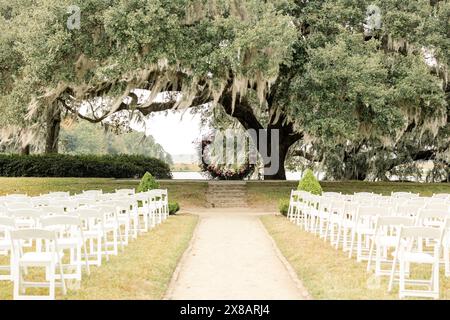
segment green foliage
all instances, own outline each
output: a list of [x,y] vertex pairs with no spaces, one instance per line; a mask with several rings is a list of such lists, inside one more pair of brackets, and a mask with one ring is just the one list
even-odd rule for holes
[[[449,33],[450,1],[396,0],[322,0],[318,1],[204,0],[157,1],[151,0],[94,0],[78,1],[82,16],[80,30],[67,30],[69,0],[0,0],[0,126],[17,125],[22,128],[45,129],[44,112],[56,103],[70,106],[78,112],[87,102],[96,107],[100,95],[102,102],[99,108],[84,115],[93,118],[108,111],[121,110],[120,116],[142,121],[141,111],[147,114],[160,109],[145,102],[132,103],[126,108],[117,108],[125,99],[131,101],[130,90],[147,89],[155,95],[171,87],[183,93],[182,107],[191,107],[193,97],[208,97],[207,101],[199,101],[196,106],[211,102],[241,101],[249,104],[234,114],[247,120],[254,117],[265,128],[272,117],[291,129],[290,136],[309,137],[301,142],[325,168],[332,178],[382,179],[399,158],[402,164],[417,159],[418,151],[436,150],[431,158],[449,153],[449,95],[448,68],[450,61],[450,38]],[[381,12],[381,26],[371,30],[364,27],[370,5],[377,5]],[[431,132],[434,136],[425,142],[421,139],[423,132]],[[425,60],[424,53],[432,55],[432,59]],[[21,134],[26,137],[30,134],[25,130]]]
[[165,163],[157,159],[140,156],[120,155],[115,156],[111,155],[103,156],[85,155],[81,156],[63,155],[56,154],[48,155],[32,155],[28,156],[0,154],[0,176],[11,177],[93,177],[132,178],[143,176],[146,171],[152,172],[155,177],[163,179],[172,177],[169,166]]
[[178,202],[170,202],[169,200],[169,213],[170,215],[174,215],[180,210],[180,206]]
[[287,216],[288,211],[289,207],[290,200],[288,199],[279,199],[278,205],[279,211],[283,216]]
[[161,186],[159,184],[153,176],[148,172],[146,172],[142,178],[139,185],[137,189],[138,192],[144,192],[155,189],[157,189]]
[[303,177],[299,182],[298,186],[298,190],[306,191],[316,195],[321,195],[323,191],[321,186],[319,182],[314,175],[315,174],[311,171],[313,170],[307,169]]

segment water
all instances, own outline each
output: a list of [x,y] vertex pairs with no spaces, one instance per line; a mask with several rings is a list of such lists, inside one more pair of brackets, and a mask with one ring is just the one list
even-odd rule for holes
[[206,178],[199,172],[172,172],[173,178],[175,180],[206,180]]
[[[199,172],[172,172],[174,181],[175,180],[208,180]],[[300,172],[286,172],[286,177],[288,181],[296,181],[300,180],[303,174],[303,172],[298,171]],[[418,180],[417,178],[411,176],[407,178],[411,181],[420,182],[424,182],[423,178]],[[315,176],[319,178],[320,181],[322,181],[325,175],[324,173],[320,173],[321,174]],[[394,176],[390,179],[395,181],[399,177],[395,176]]]
[[[172,172],[174,181],[175,180],[208,180],[199,172]],[[294,181],[300,180],[302,173],[300,172],[286,172],[287,180]]]

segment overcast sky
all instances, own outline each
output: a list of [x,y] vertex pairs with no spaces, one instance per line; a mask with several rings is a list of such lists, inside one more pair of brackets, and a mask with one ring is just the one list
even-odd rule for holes
[[172,155],[189,154],[196,154],[196,150],[193,142],[201,138],[202,132],[200,125],[200,119],[199,115],[193,115],[188,112],[183,113],[183,111],[168,111],[167,116],[165,112],[151,115],[147,121],[147,133],[153,136],[157,143],[161,144],[164,149]]

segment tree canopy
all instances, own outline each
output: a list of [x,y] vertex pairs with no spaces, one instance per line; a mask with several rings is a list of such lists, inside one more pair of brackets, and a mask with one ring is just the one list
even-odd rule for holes
[[[314,162],[320,161],[331,179],[382,179],[394,168],[420,159],[438,161],[448,171],[449,151],[449,103],[448,65],[450,61],[450,2],[446,0],[382,0],[325,0],[311,1],[289,0],[264,1],[258,0],[85,0],[76,4],[80,10],[80,29],[67,28],[71,13],[66,10],[74,2],[67,0],[0,0],[0,81],[0,126],[25,137],[43,135],[51,152],[59,133],[61,117],[78,117],[91,122],[100,122],[115,115],[138,121],[150,113],[176,108],[193,108],[207,104],[232,118],[246,129],[263,129],[280,131],[279,161],[284,163],[288,154]],[[375,7],[381,15],[379,26],[368,23]],[[266,175],[267,179],[285,178],[283,165],[276,175]],[[149,92],[145,97],[138,89]]]

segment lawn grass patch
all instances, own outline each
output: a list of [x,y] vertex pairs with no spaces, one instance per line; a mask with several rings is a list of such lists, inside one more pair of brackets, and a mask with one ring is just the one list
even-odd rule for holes
[[[367,262],[358,263],[355,259],[349,259],[348,254],[334,248],[327,242],[310,233],[305,232],[282,216],[269,215],[261,217],[262,222],[275,241],[280,250],[289,262],[306,288],[314,299],[348,299],[352,300],[369,299],[398,299],[398,291],[396,290],[392,293],[387,293],[388,283],[388,277],[382,277],[380,282],[372,273],[366,272]],[[442,268],[440,281],[441,285],[441,299],[450,299],[450,279],[445,277]],[[417,275],[425,279],[430,277],[429,267],[420,267],[412,269],[414,278]]]
[[[126,247],[124,252],[119,252],[119,256],[111,256],[109,261],[105,261],[101,267],[91,266],[91,273],[89,277],[84,271],[82,283],[79,290],[69,290],[67,296],[62,296],[60,290],[57,289],[58,299],[66,299],[73,300],[80,299],[84,300],[99,299],[106,300],[129,299],[162,299],[166,291],[174,271],[182,255],[187,248],[198,220],[198,216],[188,215],[176,215],[171,217],[162,224],[145,234],[140,235],[138,239],[133,241]],[[0,300],[12,299],[13,286],[11,282],[0,281]],[[0,264],[3,264],[9,260],[4,257],[0,256]]]

